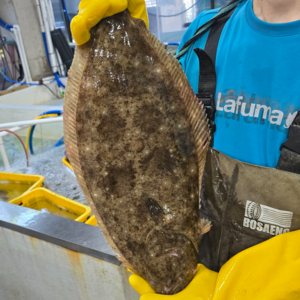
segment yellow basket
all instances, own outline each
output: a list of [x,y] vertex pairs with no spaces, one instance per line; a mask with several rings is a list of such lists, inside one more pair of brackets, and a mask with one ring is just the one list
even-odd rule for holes
[[97,221],[94,215],[90,217],[85,223],[93,226],[97,226]]
[[62,159],[63,164],[73,171],[74,171],[72,166],[69,162],[66,157]]
[[0,200],[9,202],[10,203],[18,205],[21,203],[21,198],[24,193],[32,190],[39,187],[43,186],[44,176],[37,175],[17,174],[12,173],[0,172]]
[[62,217],[74,220],[80,222],[85,222],[91,213],[91,209],[89,207],[52,192],[44,188],[38,188],[23,195],[22,199],[22,206],[41,211]]

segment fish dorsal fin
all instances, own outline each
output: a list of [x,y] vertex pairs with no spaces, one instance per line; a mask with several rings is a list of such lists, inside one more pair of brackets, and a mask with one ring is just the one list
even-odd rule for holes
[[169,72],[173,80],[175,85],[180,92],[180,94],[184,102],[186,113],[191,125],[193,131],[193,135],[195,140],[198,160],[199,178],[199,188],[200,190],[207,152],[209,146],[210,136],[209,132],[208,121],[204,107],[202,103],[200,104],[192,89],[184,72],[179,62],[172,54],[168,54],[164,44],[159,41],[147,28],[143,20],[137,19],[133,19],[137,27],[139,27],[140,34],[144,37],[150,46],[154,49],[157,54],[159,59],[162,61]]

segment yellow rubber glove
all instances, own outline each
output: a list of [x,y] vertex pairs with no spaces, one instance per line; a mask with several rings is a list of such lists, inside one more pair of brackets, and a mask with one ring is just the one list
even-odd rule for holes
[[204,265],[199,264],[195,275],[193,279],[187,288],[181,292],[177,294],[169,296],[156,294],[150,285],[143,279],[137,275],[134,274],[130,276],[129,281],[130,283],[137,292],[142,295],[140,300],[166,300],[170,299],[175,300],[211,300],[213,296],[214,291],[218,274],[208,269]]
[[300,230],[280,235],[240,253],[227,262],[221,269],[218,278],[215,292],[213,300],[222,300],[226,299],[243,300],[251,300],[255,299],[260,300],[296,300],[300,299]]
[[71,22],[71,29],[75,42],[79,45],[86,43],[90,38],[89,30],[94,26],[102,19],[124,11],[127,7],[133,18],[139,18],[144,20],[149,29],[149,24],[148,17],[145,0],[81,0],[79,7],[79,11],[78,15],[73,18]]
[[228,300],[300,300],[300,230],[280,235],[258,245],[248,249],[238,254],[230,260],[223,266],[218,274],[207,269],[202,265],[198,265],[198,269],[194,278],[187,288],[178,294],[169,296],[155,294],[150,285],[144,280],[136,275],[131,275],[129,282],[141,296],[140,300]]

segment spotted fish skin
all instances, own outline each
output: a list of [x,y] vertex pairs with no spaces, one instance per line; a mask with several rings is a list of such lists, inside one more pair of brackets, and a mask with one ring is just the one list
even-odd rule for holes
[[69,73],[64,109],[64,125],[66,149],[80,185],[107,241],[123,263],[150,283],[158,294],[174,294],[185,288],[192,279],[197,267],[197,254],[201,231],[201,223],[199,215],[199,183],[202,177],[208,143],[209,132],[205,113],[198,103],[178,62],[173,57],[168,55],[164,47],[145,27],[142,21],[131,19],[128,10],[114,16],[103,20],[91,30],[91,39],[87,44],[77,47],[73,63]]

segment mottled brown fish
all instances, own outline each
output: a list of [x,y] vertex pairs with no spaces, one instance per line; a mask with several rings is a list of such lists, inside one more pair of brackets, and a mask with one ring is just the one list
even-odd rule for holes
[[165,47],[146,28],[142,20],[131,19],[128,11],[106,18],[91,30],[91,39],[87,44],[77,47],[73,63],[70,70],[65,99],[64,114],[64,129],[67,154],[74,168],[76,176],[107,241],[124,265],[147,280],[159,294],[174,294],[185,288],[192,279],[197,267],[197,255],[200,236],[206,228],[199,218],[199,183],[202,177],[208,144],[209,131],[203,107],[199,104],[177,60],[166,52]]

